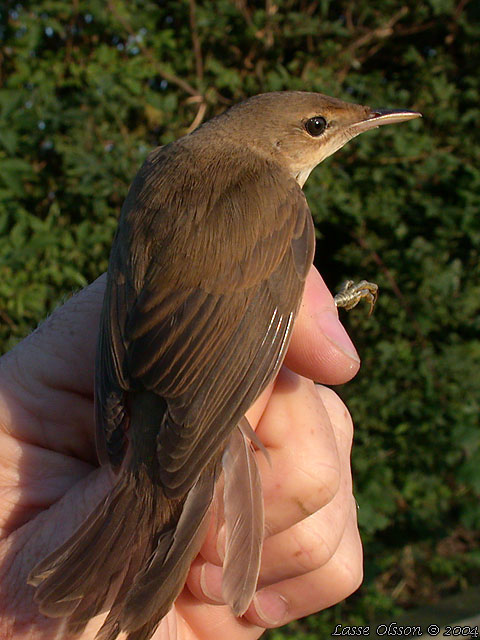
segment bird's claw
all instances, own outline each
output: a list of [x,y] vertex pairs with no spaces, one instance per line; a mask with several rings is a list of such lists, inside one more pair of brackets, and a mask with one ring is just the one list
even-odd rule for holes
[[369,316],[372,313],[378,296],[378,285],[367,281],[363,280],[356,284],[353,281],[349,280],[342,286],[339,292],[335,295],[334,300],[336,306],[349,310],[354,308],[364,297],[370,305]]

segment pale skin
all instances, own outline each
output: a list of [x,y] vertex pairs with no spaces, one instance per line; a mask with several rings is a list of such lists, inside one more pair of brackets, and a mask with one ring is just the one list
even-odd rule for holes
[[[232,640],[252,640],[260,637],[266,628],[276,627],[336,604],[357,589],[362,579],[362,550],[357,525],[356,505],[352,492],[350,457],[353,428],[347,409],[333,390],[313,383],[336,384],[350,380],[358,370],[360,359],[338,319],[333,299],[316,270],[311,270],[286,361],[277,379],[256,402],[247,416],[270,455],[270,465],[260,451],[256,455],[261,470],[265,503],[266,535],[257,595],[244,617],[237,619],[221,601],[221,564],[222,534],[214,517],[203,550],[194,562],[185,588],[153,637],[157,640],[201,640],[216,637]],[[103,276],[55,312],[36,331],[0,360],[0,637],[6,640],[42,640],[65,639],[61,621],[40,616],[33,600],[34,589],[25,582],[33,566],[68,537],[113,484],[108,469],[98,469],[95,456],[93,413],[93,379],[95,344],[104,284]],[[91,621],[80,640],[92,640],[102,621],[101,616]]]

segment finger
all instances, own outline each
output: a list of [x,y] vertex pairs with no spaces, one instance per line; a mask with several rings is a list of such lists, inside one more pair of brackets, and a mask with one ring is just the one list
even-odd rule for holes
[[[61,413],[64,417],[64,433],[69,433],[67,445],[71,447],[71,432],[88,439],[73,446],[74,452],[89,460],[85,448],[92,450],[93,418],[90,402],[93,394],[93,370],[99,319],[106,279],[104,274],[58,309],[34,332],[2,358],[0,408],[5,419],[12,418],[9,407],[18,406],[18,392],[29,395],[20,403],[30,408],[28,415],[16,415],[4,426],[8,429],[15,427],[16,437],[41,446],[51,446],[50,442],[38,438],[46,434],[31,418],[33,414],[47,424]],[[308,277],[303,304],[295,327],[286,361],[292,369],[308,377],[330,383],[343,382],[352,377],[358,369],[358,356],[345,356],[352,345],[338,320],[332,298],[316,270],[312,269]],[[63,443],[57,433],[54,447],[59,451],[66,451],[67,443]],[[75,405],[74,412],[66,409]],[[79,396],[83,396],[83,401],[78,402]]]
[[[329,607],[345,599],[360,586],[363,575],[363,562],[362,547],[357,525],[356,504],[352,496],[350,500],[349,517],[341,540],[335,553],[324,566],[301,576],[279,582],[257,592],[244,618],[254,625],[269,627],[281,626],[295,619],[306,616]],[[192,566],[187,582],[189,590],[198,600],[218,605],[223,604],[222,593],[222,568],[205,561],[199,556]]]
[[43,447],[37,447],[0,432],[0,462],[2,489],[0,493],[0,539],[4,538],[59,500],[68,488],[74,485],[92,471],[94,467],[71,456],[66,456]]
[[19,440],[78,457],[90,462],[94,460],[93,437],[93,389],[95,348],[105,280],[102,276],[59,308],[34,332],[1,358],[0,375],[0,427]]
[[[340,464],[340,487],[331,501],[313,514],[286,530],[265,539],[262,556],[262,562],[258,586],[263,587],[313,571],[327,563],[335,553],[343,536],[351,506],[352,484],[350,456],[353,433],[352,421],[345,406],[337,395],[331,390],[324,387],[317,387],[317,391],[328,413],[336,440]],[[286,499],[282,496],[278,496],[281,503]]]
[[[215,603],[207,604],[204,597],[200,607],[198,598],[186,587],[175,604],[175,608],[182,620],[179,628],[185,632],[165,634],[163,627],[159,627],[158,640],[163,640],[167,638],[219,638],[231,640],[257,640],[264,632],[264,627],[251,624],[243,618],[235,617],[229,606],[219,606]],[[156,636],[151,640],[155,640]]]
[[356,519],[356,506],[352,496],[350,515],[341,541],[334,556],[322,567],[305,575],[281,582],[258,592],[245,616],[251,623],[268,627],[281,626],[291,621],[325,609],[343,600],[360,587],[363,575],[363,564],[362,547]]
[[[339,458],[335,438],[328,414],[312,381],[303,378],[284,367],[280,372],[275,383],[273,392],[256,428],[256,432],[268,451],[269,460],[258,450],[256,456],[262,480],[262,486],[265,509],[265,533],[267,537],[284,530],[307,517],[328,503],[337,492],[340,480]],[[218,523],[213,519],[201,554],[211,562],[221,565],[225,541],[223,528],[218,532]]]
[[105,273],[90,285],[82,290],[57,309],[31,334],[9,352],[2,357],[2,367],[7,373],[12,368],[28,370],[31,378],[53,388],[67,389],[87,395],[93,393],[93,377],[94,359],[100,314],[106,279]]
[[[104,273],[93,283],[81,291],[53,313],[40,327],[2,358],[2,368],[6,381],[11,374],[19,376],[21,370],[28,369],[32,379],[41,381],[52,388],[58,388],[92,396],[94,359],[100,313],[105,286],[106,278]],[[331,384],[348,381],[358,370],[359,361],[351,341],[339,321],[333,299],[316,269],[312,268],[307,279],[304,297],[294,330],[286,361],[287,366],[304,376]]]
[[357,372],[360,365],[359,357],[349,337],[338,318],[338,313],[332,296],[316,268],[312,267],[308,276],[301,307],[295,325],[290,345],[285,361],[286,366],[303,376],[327,384],[339,384],[349,381]]
[[266,460],[261,452],[257,452],[257,462],[261,473],[265,507],[265,529],[267,537],[288,529],[328,504],[338,492],[341,474],[339,454],[330,417],[313,382],[296,374],[284,367],[276,380],[274,391],[257,427],[256,433],[269,451],[270,461]]

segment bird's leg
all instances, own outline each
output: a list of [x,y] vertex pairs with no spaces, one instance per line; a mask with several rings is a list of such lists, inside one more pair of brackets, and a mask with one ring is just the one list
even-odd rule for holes
[[365,298],[370,305],[369,316],[372,312],[378,296],[378,285],[367,281],[363,280],[356,284],[350,280],[343,284],[339,292],[335,295],[334,300],[336,306],[349,310],[353,308],[359,303],[361,299]]

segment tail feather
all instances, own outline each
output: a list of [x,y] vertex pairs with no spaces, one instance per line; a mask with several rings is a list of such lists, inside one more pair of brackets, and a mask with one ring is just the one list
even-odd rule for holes
[[[206,515],[212,501],[215,483],[220,470],[220,463],[215,461],[206,468],[188,494],[175,527],[165,532],[162,536],[150,561],[144,570],[137,576],[131,589],[128,594],[122,616],[122,627],[130,631],[140,631],[140,626],[151,627],[152,622],[156,620],[155,626],[168,611],[173,601],[180,592],[186,580],[190,565],[199,551],[204,539],[208,523]],[[135,633],[130,636],[131,640],[140,640],[149,636]],[[167,599],[164,594],[171,594]]]
[[[102,626],[97,633],[95,640],[115,640],[121,630],[120,623],[120,619],[126,596],[138,571],[138,567],[141,567],[145,561],[146,553],[144,549],[138,548],[136,552],[131,558],[129,563],[121,585],[116,595],[115,601],[110,610]],[[73,624],[75,614],[71,621]],[[69,628],[70,630],[70,620],[69,622]]]
[[29,577],[29,583],[37,587],[35,597],[41,612],[51,617],[68,616],[67,628],[73,634],[82,631],[90,619],[102,611],[110,610],[95,640],[115,640],[120,632],[126,632],[129,640],[148,640],[184,586],[190,565],[201,546],[206,530],[206,514],[211,501],[220,463],[212,463],[201,475],[185,498],[175,501],[166,499],[161,488],[155,485],[147,474],[123,472],[113,490],[96,508],[81,528],[63,545],[34,568]]
[[[175,500],[166,498],[155,471],[138,461],[121,471],[116,485],[94,510],[81,527],[68,541],[34,568],[27,580],[37,588],[35,599],[42,613],[51,617],[68,617],[67,628],[72,635],[82,631],[90,619],[103,611],[110,610],[95,640],[115,640],[121,632],[130,640],[148,640],[183,588],[191,563],[199,551],[206,532],[208,510],[213,498],[215,484],[221,470],[223,452],[219,451],[204,469],[196,482],[186,495]],[[243,434],[237,428],[229,441],[223,460],[225,475],[225,515],[227,526],[227,551],[225,561],[224,592],[235,613],[240,616],[246,609],[254,593],[258,574],[263,534],[263,507],[260,480],[253,453]]]
[[[108,584],[103,586],[99,585],[97,590],[92,590],[91,593],[83,597],[78,606],[69,617],[67,625],[67,630],[72,636],[83,631],[91,618],[112,607],[114,602],[121,602],[132,581],[139,566],[142,566],[146,552],[143,548],[137,547],[136,551],[132,553],[131,559],[125,558],[125,566],[123,571],[112,577]],[[119,630],[116,631],[118,636]],[[116,638],[115,634],[112,638]]]
[[255,593],[260,566],[264,532],[264,510],[261,480],[254,453],[241,428],[237,428],[233,431],[223,457],[224,481],[224,513],[226,532],[226,546],[223,567],[222,593],[226,603],[230,605],[235,615],[243,615],[248,608]]
[[100,599],[106,600],[112,580],[124,567],[124,552],[130,552],[134,540],[136,528],[135,521],[138,517],[138,507],[132,487],[131,477],[123,475],[114,489],[97,507],[87,521],[70,540],[39,564],[29,576],[29,583],[38,586],[35,597],[41,612],[48,616],[55,617],[72,614],[84,598],[93,592],[98,593],[99,587],[103,590]]

